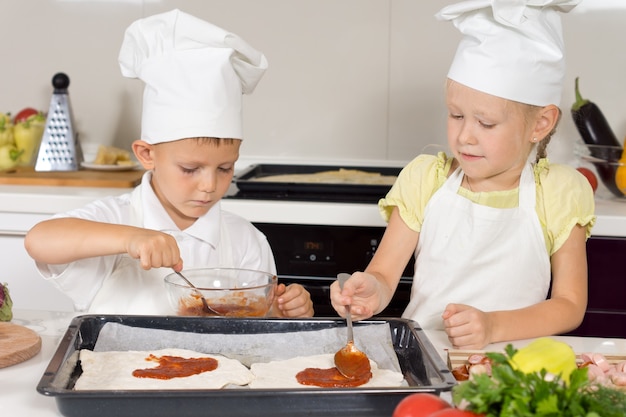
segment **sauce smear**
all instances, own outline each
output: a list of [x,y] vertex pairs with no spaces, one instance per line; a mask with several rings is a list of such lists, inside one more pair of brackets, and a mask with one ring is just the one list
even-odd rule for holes
[[303,385],[309,385],[327,388],[330,387],[356,387],[365,384],[372,378],[372,374],[370,370],[366,372],[359,374],[352,378],[348,378],[341,374],[336,367],[326,369],[314,368],[307,368],[297,374],[296,378],[299,383]]
[[140,378],[151,378],[164,380],[182,377],[186,377],[201,373],[215,370],[218,365],[218,361],[213,358],[184,358],[176,356],[165,356],[157,357],[151,354],[146,359],[146,361],[159,362],[158,366],[153,368],[139,369],[133,371],[132,376]]

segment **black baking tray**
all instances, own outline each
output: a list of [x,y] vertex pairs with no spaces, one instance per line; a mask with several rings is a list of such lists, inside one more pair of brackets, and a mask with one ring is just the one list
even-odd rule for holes
[[275,175],[290,174],[311,174],[326,171],[332,171],[342,169],[356,170],[380,174],[386,176],[397,176],[402,171],[400,167],[345,166],[335,165],[296,165],[274,164],[254,164],[238,173],[234,181],[238,189],[243,192],[260,193],[266,192],[273,193],[280,192],[294,194],[306,194],[310,193],[321,194],[347,194],[384,196],[390,189],[392,185],[380,184],[358,184],[290,182],[264,181],[263,177]]
[[231,318],[220,317],[210,318],[196,317],[85,315],[74,318],[70,324],[37,387],[38,393],[55,398],[58,408],[62,415],[70,417],[176,417],[216,416],[225,417],[329,416],[344,415],[363,416],[391,416],[398,402],[407,395],[418,392],[438,394],[452,389],[456,381],[441,357],[416,323],[407,319],[381,318],[359,321],[355,326],[386,323],[390,326],[393,345],[408,386],[395,388],[363,388],[233,389],[181,390],[110,390],[74,391],[73,387],[81,371],[77,356],[80,349],[93,349],[103,326],[110,321],[136,327],[199,333],[234,334],[255,334],[318,330],[345,326],[345,320],[330,318],[313,319]]

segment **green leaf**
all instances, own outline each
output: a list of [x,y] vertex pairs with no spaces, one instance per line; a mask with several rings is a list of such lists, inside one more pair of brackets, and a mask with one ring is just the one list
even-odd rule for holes
[[558,404],[558,400],[557,395],[552,394],[545,398],[539,401],[537,405],[537,415],[543,415],[547,416],[552,415],[558,415],[559,409]]
[[481,374],[472,376],[470,380],[459,384],[453,388],[452,395],[454,405],[467,404],[466,410],[489,417],[610,417],[626,416],[626,392],[592,384],[589,380],[586,368],[574,369],[566,382],[558,376],[551,375],[545,370],[527,374],[515,369],[511,366],[510,359],[517,350],[510,344],[505,347],[505,353],[489,353],[485,354],[492,360],[492,375]]
[[12,309],[13,303],[9,293],[8,285],[0,283],[0,291],[3,294],[2,301],[0,304],[0,321],[10,321],[13,316]]

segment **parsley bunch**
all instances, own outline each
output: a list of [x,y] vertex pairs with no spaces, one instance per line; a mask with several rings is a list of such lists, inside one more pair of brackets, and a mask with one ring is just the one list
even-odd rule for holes
[[534,373],[525,373],[512,367],[510,361],[517,350],[510,343],[505,349],[506,354],[498,353],[489,353],[485,354],[492,360],[492,375],[482,374],[472,376],[471,380],[459,384],[453,388],[453,400],[457,407],[488,417],[615,417],[626,417],[626,392],[592,383],[589,381],[586,368],[575,369],[566,382],[559,377],[549,374],[545,369]]

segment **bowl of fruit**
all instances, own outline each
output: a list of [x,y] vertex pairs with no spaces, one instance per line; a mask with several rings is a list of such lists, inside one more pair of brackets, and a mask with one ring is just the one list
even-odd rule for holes
[[585,169],[592,168],[596,173],[601,182],[612,195],[619,198],[626,198],[626,151],[620,146],[595,145],[581,144],[576,147],[576,153],[580,161],[580,167]]
[[31,107],[20,110],[13,118],[10,113],[0,113],[0,171],[9,171],[13,170],[17,167],[24,166],[29,167],[34,165],[43,135],[46,121],[46,117],[44,113]]

